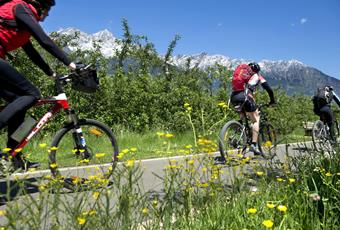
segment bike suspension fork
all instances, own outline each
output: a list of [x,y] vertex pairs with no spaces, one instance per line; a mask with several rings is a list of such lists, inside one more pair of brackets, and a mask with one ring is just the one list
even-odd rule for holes
[[83,133],[82,129],[79,125],[79,120],[74,110],[69,110],[68,112],[69,122],[73,124],[74,126],[72,133],[75,144],[77,151],[78,153],[78,151],[86,149],[86,142]]

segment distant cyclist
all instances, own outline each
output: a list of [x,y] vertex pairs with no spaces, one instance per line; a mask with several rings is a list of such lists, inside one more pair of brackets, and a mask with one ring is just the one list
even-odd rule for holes
[[[42,21],[48,16],[49,11],[55,4],[55,0],[7,0],[0,4],[0,97],[9,103],[0,114],[0,130],[8,125],[8,138],[7,147],[11,148],[15,148],[18,143],[10,137],[15,131],[24,121],[26,111],[36,103],[41,97],[39,90],[19,72],[8,63],[5,59],[6,54],[21,47],[32,61],[48,76],[54,76],[54,73],[48,65],[33,46],[29,37],[34,37],[41,46],[51,54],[67,66],[74,70],[77,66],[70,61],[64,52],[58,48],[56,44],[52,41],[39,24]],[[27,161],[20,152],[13,160],[15,168],[26,168],[39,166],[38,163]]]
[[233,74],[232,85],[231,103],[237,108],[241,110],[243,109],[249,117],[252,123],[252,142],[250,148],[250,152],[253,152],[254,155],[264,155],[260,151],[257,145],[258,136],[259,130],[260,114],[254,99],[253,94],[259,84],[266,90],[270,98],[269,106],[270,105],[276,104],[273,91],[263,76],[259,74],[260,67],[257,63],[251,62],[253,63],[238,65]]
[[331,137],[334,142],[336,142],[336,138],[334,128],[334,116],[331,108],[331,104],[333,100],[336,102],[339,107],[340,107],[340,102],[339,98],[335,93],[333,90],[332,86],[323,86],[325,87],[320,87],[316,90],[315,94],[312,98],[313,104],[313,110],[316,115],[320,116],[320,120],[324,122],[328,125],[330,132]]

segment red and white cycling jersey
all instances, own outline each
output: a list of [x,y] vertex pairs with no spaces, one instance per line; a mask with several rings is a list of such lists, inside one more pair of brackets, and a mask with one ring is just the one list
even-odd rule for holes
[[235,70],[233,75],[232,84],[232,89],[234,92],[243,91],[248,87],[249,88],[253,91],[254,91],[257,85],[266,82],[265,78],[261,75],[254,72],[252,70],[247,64],[240,64]]

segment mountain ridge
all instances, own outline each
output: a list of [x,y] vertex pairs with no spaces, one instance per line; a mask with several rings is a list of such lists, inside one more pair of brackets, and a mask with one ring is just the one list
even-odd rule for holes
[[[312,95],[317,88],[326,85],[332,85],[336,92],[340,92],[340,80],[325,74],[316,68],[308,66],[297,60],[293,59],[291,60],[263,60],[258,62],[261,68],[261,74],[264,75],[268,82],[275,87],[278,87],[284,90],[289,94],[297,94]],[[116,42],[120,39],[115,38],[111,32],[107,30],[103,30],[93,34],[88,34],[80,30],[73,28],[69,28],[56,31],[60,34],[70,35],[79,34],[77,41],[79,47],[84,50],[90,50],[94,48],[93,43],[95,42],[101,46],[100,50],[105,58],[112,58],[115,54],[116,51],[121,49],[120,43]],[[184,67],[187,62],[188,58],[190,58],[191,67],[196,66],[201,69],[205,69],[216,64],[222,65],[232,70],[239,64],[253,61],[251,60],[231,58],[223,55],[209,55],[203,52],[199,54],[190,55],[184,54],[171,57],[170,64],[180,67]],[[67,46],[67,50],[73,51],[77,47]]]

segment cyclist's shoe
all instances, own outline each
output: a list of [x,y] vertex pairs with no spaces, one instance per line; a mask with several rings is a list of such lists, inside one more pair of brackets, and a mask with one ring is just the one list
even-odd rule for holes
[[36,168],[40,167],[40,163],[36,162],[34,162],[30,161],[23,156],[22,153],[19,153],[12,159],[13,165],[15,169],[21,169],[25,171],[26,171],[31,168]]
[[258,148],[258,147],[252,144],[251,143],[249,151],[253,153],[255,157],[256,156],[264,156],[264,155]]
[[223,163],[223,166],[226,162],[225,158],[221,156],[218,156],[214,158],[214,165],[222,165]]

